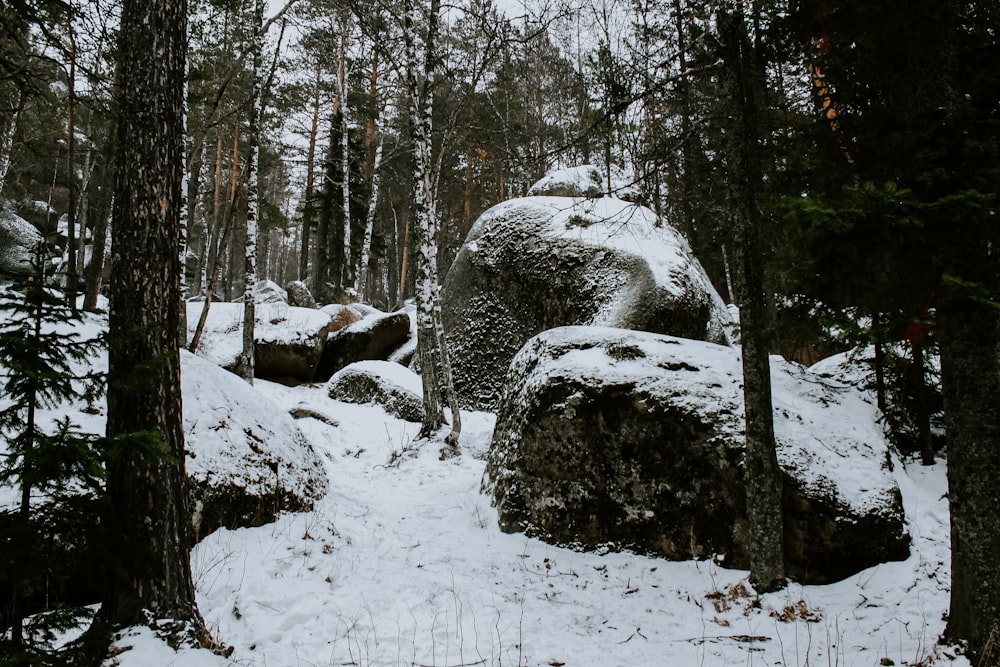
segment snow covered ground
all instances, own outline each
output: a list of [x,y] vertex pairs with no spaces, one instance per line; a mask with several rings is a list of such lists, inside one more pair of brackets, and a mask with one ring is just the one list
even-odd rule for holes
[[289,515],[261,528],[217,531],[200,543],[191,556],[201,611],[217,639],[235,648],[229,659],[191,650],[175,653],[141,629],[118,642],[132,648],[116,657],[122,667],[252,665],[265,667],[330,665],[454,667],[480,665],[597,667],[663,665],[969,665],[935,647],[948,608],[949,540],[944,467],[896,462],[895,472],[902,491],[913,544],[909,560],[879,565],[831,586],[792,586],[764,597],[754,607],[744,571],[722,569],[710,561],[678,563],[620,553],[579,553],[499,531],[495,512],[479,488],[494,418],[486,413],[464,413],[463,457],[440,461],[437,446],[410,449],[417,425],[390,418],[378,407],[334,402],[318,387],[289,387],[258,381],[255,387],[281,411],[303,406],[333,419],[336,427],[311,418],[297,422],[327,465],[331,491],[310,513]]

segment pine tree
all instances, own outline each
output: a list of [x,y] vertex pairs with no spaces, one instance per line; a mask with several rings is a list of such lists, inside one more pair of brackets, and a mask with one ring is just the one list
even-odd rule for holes
[[106,467],[109,512],[106,518],[107,542],[117,557],[107,582],[101,606],[88,638],[98,651],[107,648],[107,633],[123,627],[148,624],[176,641],[205,646],[213,644],[197,606],[190,566],[192,542],[185,477],[185,454],[181,407],[179,306],[181,302],[180,227],[184,165],[184,101],[187,46],[187,3],[183,0],[128,0],[123,4],[120,55],[120,103],[116,192],[113,230],[114,254],[111,289]]
[[[61,608],[58,593],[47,606],[39,606],[51,593],[47,584],[51,571],[60,569],[50,544],[52,517],[61,505],[82,503],[101,494],[102,469],[97,436],[83,432],[65,416],[49,426],[40,411],[82,400],[89,407],[103,389],[102,376],[89,371],[90,361],[104,343],[98,338],[86,338],[78,329],[83,316],[67,305],[62,295],[44,287],[43,267],[48,257],[46,245],[41,242],[34,251],[34,270],[21,291],[0,291],[0,367],[3,371],[2,395],[11,402],[0,411],[0,438],[7,443],[0,461],[0,484],[20,489],[20,501],[16,509],[0,511],[0,561],[6,565],[0,573],[0,588],[11,590],[11,608],[0,613],[4,626],[10,625],[9,641],[0,641],[0,658],[4,664],[43,665],[65,662],[48,646],[49,632],[79,623],[78,610]],[[46,611],[26,622],[27,613]]]

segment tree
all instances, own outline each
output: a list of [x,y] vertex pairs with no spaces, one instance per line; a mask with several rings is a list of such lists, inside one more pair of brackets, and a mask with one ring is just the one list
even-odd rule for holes
[[[445,338],[442,331],[436,236],[438,222],[435,198],[436,191],[432,161],[433,137],[433,88],[437,58],[437,42],[439,26],[440,0],[431,0],[426,10],[426,19],[422,20],[421,6],[413,0],[407,0],[405,8],[406,68],[406,85],[412,119],[414,159],[415,165],[413,177],[417,223],[414,227],[414,242],[417,247],[417,320],[418,350],[423,388],[424,415],[420,433],[421,437],[429,438],[439,430],[444,422],[444,405],[449,406],[452,414],[451,432],[444,439],[451,453],[457,453],[461,427],[460,414],[454,389]],[[419,71],[415,30],[422,25],[426,25],[423,37],[423,59]]]
[[185,455],[181,408],[179,346],[179,306],[181,302],[180,227],[184,165],[184,101],[187,42],[187,3],[183,0],[125,0],[119,58],[120,90],[116,192],[113,225],[112,303],[109,318],[110,331],[107,438],[108,543],[117,555],[94,627],[94,634],[142,623],[166,632],[178,640],[205,646],[212,644],[196,603],[190,567],[191,533],[185,483]]
[[46,632],[79,624],[79,610],[61,607],[58,591],[44,611],[26,624],[27,613],[38,611],[39,598],[49,599],[48,581],[51,571],[62,567],[52,543],[59,541],[48,524],[60,523],[52,517],[60,506],[72,504],[74,508],[101,495],[102,468],[95,436],[80,431],[67,416],[48,426],[39,412],[82,398],[89,407],[102,389],[102,376],[78,369],[97,353],[103,341],[83,337],[77,329],[83,317],[65,304],[61,294],[45,287],[43,268],[48,259],[47,246],[42,242],[34,249],[33,272],[19,293],[12,290],[0,292],[0,309],[5,317],[0,329],[0,364],[7,370],[2,392],[10,403],[0,411],[0,437],[7,442],[5,454],[0,460],[0,482],[20,488],[20,501],[16,511],[0,513],[0,546],[5,569],[0,578],[2,586],[12,591],[10,613],[0,613],[10,628],[9,640],[0,639],[0,658],[6,664],[63,664],[63,659],[45,645]]
[[718,13],[719,36],[723,70],[732,105],[732,121],[726,155],[729,165],[729,185],[733,222],[733,234],[738,253],[740,284],[740,331],[742,354],[746,433],[744,472],[750,538],[751,582],[758,591],[769,591],[783,586],[784,562],[782,509],[782,474],[777,462],[774,439],[768,342],[768,327],[765,295],[759,211],[756,188],[760,179],[758,146],[756,65],[742,8],[724,6]]
[[993,405],[1000,386],[1000,363],[996,351],[1000,294],[1000,266],[995,249],[1000,240],[995,218],[1000,178],[1000,134],[996,93],[1000,77],[995,68],[982,67],[1000,54],[996,37],[1000,15],[994,3],[945,1],[908,3],[872,2],[861,5],[805,0],[794,4],[793,17],[801,28],[800,36],[830,84],[843,140],[850,148],[850,169],[837,166],[844,198],[819,198],[825,210],[848,211],[866,192],[890,193],[869,227],[893,230],[883,263],[906,288],[889,292],[889,306],[914,319],[932,316],[940,345],[947,448],[952,550],[951,608],[945,637],[966,644],[976,665],[997,665],[997,640],[1000,629],[1000,523],[996,479],[1000,472],[1000,419]]

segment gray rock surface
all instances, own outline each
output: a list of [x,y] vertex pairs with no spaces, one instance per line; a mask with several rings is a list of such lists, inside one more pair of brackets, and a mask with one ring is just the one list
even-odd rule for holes
[[513,356],[530,337],[549,328],[567,325],[610,326],[663,333],[724,343],[731,317],[680,233],[661,225],[651,210],[613,198],[532,197],[508,201],[485,212],[473,227],[446,278],[443,293],[443,316],[459,398],[465,406],[492,410],[499,398],[501,381]]
[[374,310],[363,318],[329,334],[316,373],[316,380],[325,382],[336,372],[354,362],[368,360],[386,360],[391,352],[403,344],[410,335],[410,319],[406,312],[401,311],[386,313]]
[[[627,549],[677,560],[721,556],[726,567],[748,568],[748,542],[742,461],[744,448],[741,366],[735,349],[706,343],[640,332],[601,328],[567,327],[548,331],[531,340],[513,361],[489,454],[484,487],[493,497],[504,531],[522,531],[550,542],[587,549]],[[888,447],[876,421],[875,411],[854,388],[827,384],[804,369],[773,359],[774,409],[779,462],[784,473],[785,548],[789,575],[802,582],[821,583],[840,579],[877,563],[907,557],[908,549],[900,492],[888,467]]]
[[335,373],[325,387],[330,398],[351,403],[372,403],[381,406],[388,414],[407,421],[420,422],[423,416],[422,389],[420,377],[407,368],[393,362],[372,360],[353,363]]
[[27,275],[33,273],[32,266],[32,252],[35,246],[44,240],[41,234],[32,224],[20,217],[7,211],[0,209],[0,274]]

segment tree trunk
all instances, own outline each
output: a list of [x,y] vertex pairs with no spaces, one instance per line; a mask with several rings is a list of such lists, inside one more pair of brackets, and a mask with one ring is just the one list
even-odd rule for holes
[[418,351],[422,376],[424,411],[420,437],[431,438],[445,422],[443,408],[445,404],[453,408],[453,428],[445,440],[452,454],[457,452],[460,429],[460,417],[457,409],[445,341],[440,320],[439,289],[437,263],[437,217],[432,157],[433,81],[437,59],[436,41],[439,24],[440,0],[430,0],[423,54],[422,81],[418,82],[416,47],[413,35],[414,27],[419,24],[420,12],[413,0],[408,0],[406,17],[407,85],[411,100],[411,112],[413,120],[414,172],[414,198],[417,222],[414,226],[414,239],[417,249],[416,287]]
[[383,151],[383,142],[380,140],[376,149],[372,171],[370,201],[366,218],[365,232],[362,244],[362,252],[358,268],[356,272],[355,291],[359,293],[363,300],[369,296],[367,282],[371,252],[371,246],[376,216],[381,177],[381,166]]
[[[111,214],[110,209],[106,215],[100,215],[97,219],[92,230],[93,236],[93,243],[90,261],[84,269],[84,274],[86,286],[84,301],[84,310],[95,311],[102,284],[103,272],[106,254],[106,244]],[[115,203],[112,199],[111,208],[113,209]]]
[[121,21],[120,76],[117,169],[113,228],[115,249],[112,282],[108,387],[107,473],[109,552],[122,556],[112,567],[96,625],[112,630],[133,625],[149,625],[180,640],[208,646],[211,642],[197,606],[190,566],[192,541],[185,483],[185,454],[181,407],[179,337],[180,272],[179,251],[184,151],[184,106],[187,8],[185,0],[124,0]]
[[997,342],[1000,338],[1000,326],[995,306],[968,298],[939,310],[939,333],[941,348],[942,384],[948,441],[948,471],[951,532],[952,580],[950,608],[946,636],[953,641],[967,641],[976,665],[996,665],[1000,655],[1000,575],[996,566],[1000,561],[1000,487],[1000,412],[996,407],[996,399],[1000,394],[1000,359]]
[[759,213],[756,198],[755,185],[759,179],[756,155],[758,140],[756,120],[756,92],[753,81],[752,59],[745,21],[741,14],[722,11],[718,18],[725,74],[729,80],[734,108],[728,160],[730,197],[734,215],[734,227],[741,292],[740,323],[743,358],[746,441],[744,467],[750,540],[751,582],[759,593],[774,590],[783,586],[784,576],[783,527],[781,503],[782,479],[775,452],[769,359],[767,344],[768,323],[764,285]]
[[254,376],[255,348],[254,342],[255,330],[255,305],[257,274],[257,258],[258,224],[260,210],[259,201],[259,149],[263,111],[263,68],[262,60],[263,38],[262,31],[264,8],[264,0],[255,0],[252,28],[253,69],[254,83],[250,101],[251,117],[248,134],[247,191],[247,220],[244,259],[244,306],[242,350],[236,366],[242,378],[252,384]]
[[77,271],[76,200],[78,188],[76,181],[76,145],[75,110],[76,42],[72,15],[68,29],[70,45],[69,56],[69,90],[67,98],[67,183],[68,193],[67,230],[68,234],[67,247],[68,260],[65,286],[67,303],[71,308],[76,309],[77,281]]
[[6,181],[6,177],[11,163],[13,144],[16,133],[22,102],[23,104],[23,93],[18,91],[16,104],[0,137],[0,194],[2,194]]
[[320,113],[320,85],[322,73],[322,67],[317,63],[315,84],[315,90],[307,156],[307,169],[303,208],[301,246],[299,260],[298,280],[305,282],[308,277],[310,238],[315,209],[314,197],[315,159]]
[[348,84],[346,64],[347,54],[347,20],[345,17],[342,29],[340,59],[337,91],[339,100],[341,127],[341,178],[343,217],[343,254],[342,277],[338,277],[337,284],[345,287],[353,285],[352,234],[350,203],[350,130],[347,101],[347,90]]

